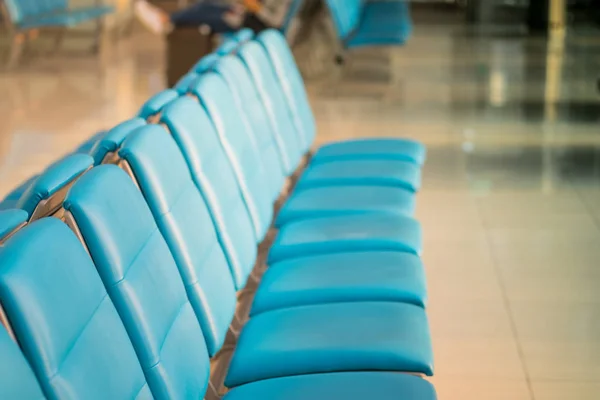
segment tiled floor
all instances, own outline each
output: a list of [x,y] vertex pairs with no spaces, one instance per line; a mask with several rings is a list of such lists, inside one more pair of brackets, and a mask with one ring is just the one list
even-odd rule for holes
[[[437,367],[435,381],[441,400],[489,399],[588,400],[600,398],[600,153],[600,100],[594,84],[600,69],[600,39],[576,35],[548,44],[540,39],[468,36],[460,26],[417,24],[415,36],[406,48],[393,50],[389,64],[395,66],[390,73],[386,56],[368,62],[368,54],[356,54],[354,63],[341,78],[314,77],[309,86],[320,128],[319,141],[356,136],[411,136],[429,145],[429,159],[425,167],[418,212],[425,234],[425,255],[430,291],[429,309]],[[92,134],[133,115],[144,99],[162,87],[162,44],[152,36],[142,35],[122,44],[109,44],[99,61],[88,57],[33,61],[19,73],[0,75],[0,195]]]

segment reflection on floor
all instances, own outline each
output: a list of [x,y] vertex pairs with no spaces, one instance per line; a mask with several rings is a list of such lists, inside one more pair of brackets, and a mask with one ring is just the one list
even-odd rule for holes
[[[598,399],[600,391],[600,149],[600,102],[594,86],[600,66],[600,40],[584,36],[548,42],[538,39],[485,37],[475,38],[454,27],[418,25],[415,36],[407,47],[379,54],[357,53],[344,74],[311,79],[310,88],[322,142],[354,136],[412,136],[429,144],[429,156],[418,211],[425,232],[425,255],[430,291],[430,314],[437,367],[435,382],[442,400]],[[119,45],[109,44],[98,63],[97,58],[35,59],[17,73],[0,75],[0,195],[63,154],[96,131],[131,117],[145,98],[163,87],[162,45],[154,37],[141,35]]]

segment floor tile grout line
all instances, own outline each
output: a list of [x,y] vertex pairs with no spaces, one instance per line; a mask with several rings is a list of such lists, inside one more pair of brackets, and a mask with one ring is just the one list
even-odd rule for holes
[[507,291],[502,274],[500,270],[493,244],[490,238],[489,233],[490,228],[486,222],[481,209],[481,204],[479,200],[475,199],[475,204],[477,212],[484,230],[485,241],[491,256],[494,273],[499,284],[502,295],[502,299],[509,318],[509,322],[512,334],[516,344],[517,350],[525,378],[531,400],[536,400],[529,372],[526,363],[524,351],[520,342],[518,332],[511,305],[507,295]]

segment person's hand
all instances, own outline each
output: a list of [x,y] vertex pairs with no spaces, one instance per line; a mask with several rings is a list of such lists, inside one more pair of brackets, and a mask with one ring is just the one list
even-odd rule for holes
[[258,13],[262,7],[260,1],[256,0],[243,0],[244,5],[247,9],[253,13]]

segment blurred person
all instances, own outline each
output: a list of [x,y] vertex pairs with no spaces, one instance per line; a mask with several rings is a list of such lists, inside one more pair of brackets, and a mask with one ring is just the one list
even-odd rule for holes
[[233,5],[210,1],[206,1],[194,4],[188,7],[170,14],[144,0],[136,0],[134,7],[135,14],[142,24],[156,34],[167,34],[174,29],[184,27],[195,27],[208,26],[213,34],[232,32],[242,28],[249,28],[257,32],[270,28],[280,28],[283,23],[291,5],[292,0],[238,0]]

